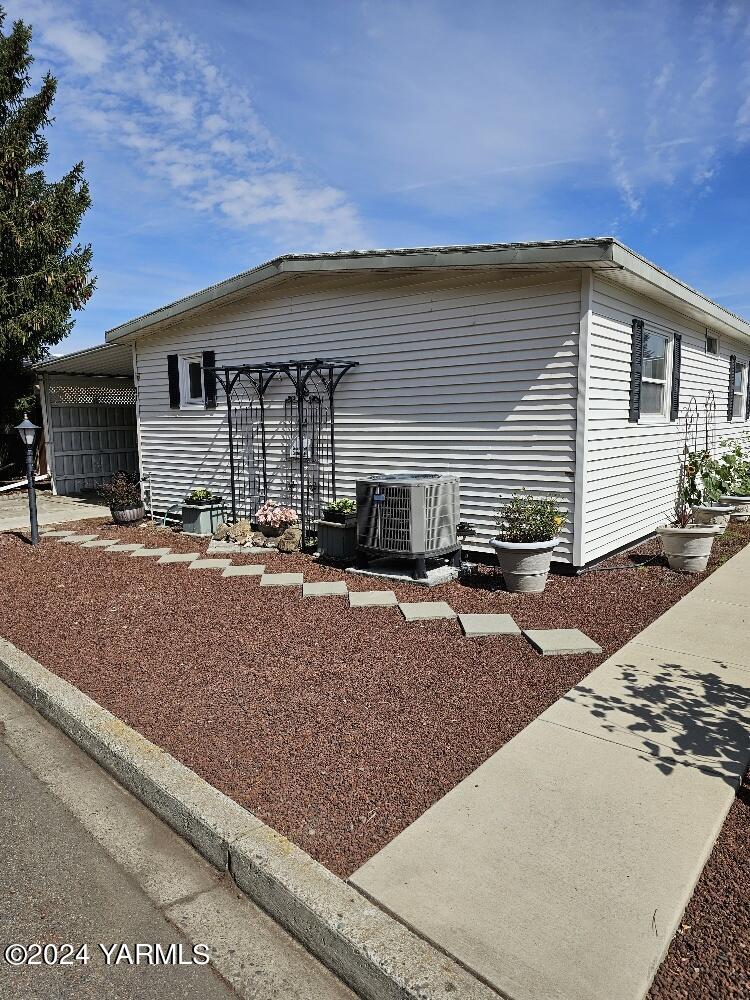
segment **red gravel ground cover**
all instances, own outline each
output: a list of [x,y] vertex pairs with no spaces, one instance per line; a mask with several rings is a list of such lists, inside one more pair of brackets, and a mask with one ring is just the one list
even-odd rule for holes
[[[524,639],[512,636],[467,640],[454,620],[406,624],[397,608],[351,609],[343,598],[304,599],[284,589],[260,589],[254,577],[220,579],[218,574],[46,541],[36,551],[13,534],[0,535],[0,633],[168,751],[340,875],[347,876],[601,662],[701,581],[667,570],[655,541],[610,559],[577,578],[552,576],[543,595],[513,595],[503,591],[500,577],[486,566],[473,578],[427,591],[409,584],[394,587],[400,600],[447,600],[456,611],[511,613],[521,627],[579,627],[603,647],[604,655],[541,658]],[[718,851],[717,876],[696,892],[692,931],[677,937],[651,998],[734,996],[711,985],[729,964],[737,975],[746,956],[733,942],[742,903],[722,873],[748,812],[735,804]],[[264,556],[232,556],[233,561],[264,562],[268,571],[303,571],[307,580],[346,580],[352,591],[388,586],[318,564],[307,556],[270,553]],[[94,520],[73,525],[78,530],[185,551],[205,550],[206,543],[148,525],[129,529]],[[750,541],[750,528],[737,524],[714,547],[711,569]],[[689,939],[713,953],[733,951],[725,963],[702,961],[696,974],[680,950]]]

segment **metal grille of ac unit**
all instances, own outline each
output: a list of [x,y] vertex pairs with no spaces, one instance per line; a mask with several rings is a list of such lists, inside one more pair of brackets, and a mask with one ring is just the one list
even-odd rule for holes
[[459,481],[458,476],[414,473],[373,477],[357,482],[358,526],[358,545],[367,551],[400,556],[437,556],[454,550],[457,545],[456,526],[460,518],[459,499]]

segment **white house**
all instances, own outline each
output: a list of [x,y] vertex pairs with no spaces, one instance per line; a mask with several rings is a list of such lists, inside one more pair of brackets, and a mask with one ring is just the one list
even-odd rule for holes
[[[499,502],[523,487],[538,495],[558,494],[569,514],[557,559],[577,568],[646,536],[671,516],[687,409],[697,407],[702,444],[707,416],[712,440],[739,435],[749,429],[750,324],[611,238],[283,256],[106,332],[106,345],[40,365],[51,470],[59,493],[93,486],[117,468],[137,465],[150,483],[154,510],[164,512],[199,485],[230,493],[229,416],[223,382],[242,366],[272,373],[263,363],[333,357],[358,363],[342,377],[335,394],[335,455],[338,495],[353,495],[354,480],[362,474],[409,470],[457,472],[461,478],[462,517],[478,527],[478,548],[492,535]],[[284,426],[295,414],[285,403],[295,389],[282,371],[266,390],[264,414],[268,492],[282,494],[299,453],[290,448]],[[233,467],[238,491],[249,476],[259,490],[259,411],[246,384],[244,397],[232,397],[234,419]],[[330,478],[330,450],[320,454],[321,476]],[[247,425],[238,441],[237,414]]]

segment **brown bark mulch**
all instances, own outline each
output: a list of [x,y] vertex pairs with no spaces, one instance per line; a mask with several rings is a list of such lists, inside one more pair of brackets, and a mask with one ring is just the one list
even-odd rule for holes
[[[474,577],[427,591],[410,584],[393,586],[400,600],[447,600],[456,611],[511,613],[520,627],[579,627],[604,648],[602,656],[540,657],[523,638],[501,637],[467,640],[454,620],[407,625],[396,608],[352,609],[340,598],[305,599],[284,589],[260,589],[254,577],[218,579],[218,574],[46,541],[34,549],[14,534],[0,535],[0,634],[81,689],[343,877],[351,873],[594,668],[702,580],[668,571],[655,540],[613,557],[579,577],[551,576],[543,595],[512,595],[503,590],[499,574],[484,566]],[[679,934],[652,990],[652,1000],[692,997],[735,996],[703,987],[724,969],[738,970],[746,954],[736,947],[734,928],[741,926],[741,901],[725,879],[745,858],[727,862],[747,821],[747,808],[737,801],[711,862],[718,873],[696,892],[690,933]],[[268,572],[303,571],[307,580],[346,580],[351,590],[380,589],[389,585],[326,567],[307,556],[270,553],[264,556],[232,556],[233,561],[265,562]],[[186,551],[204,550],[207,543],[147,524],[129,529],[94,520],[73,525],[74,529]],[[750,526],[734,525],[714,546],[711,570],[750,541]],[[734,955],[722,962],[701,961],[694,975],[682,949],[698,940],[700,950]]]

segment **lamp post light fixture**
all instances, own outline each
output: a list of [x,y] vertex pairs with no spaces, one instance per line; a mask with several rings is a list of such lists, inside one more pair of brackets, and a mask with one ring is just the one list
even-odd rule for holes
[[28,419],[28,414],[24,414],[24,419],[16,428],[26,448],[26,465],[28,489],[31,535],[31,541],[34,546],[39,543],[36,498],[34,476],[34,452],[37,435],[40,428]]

